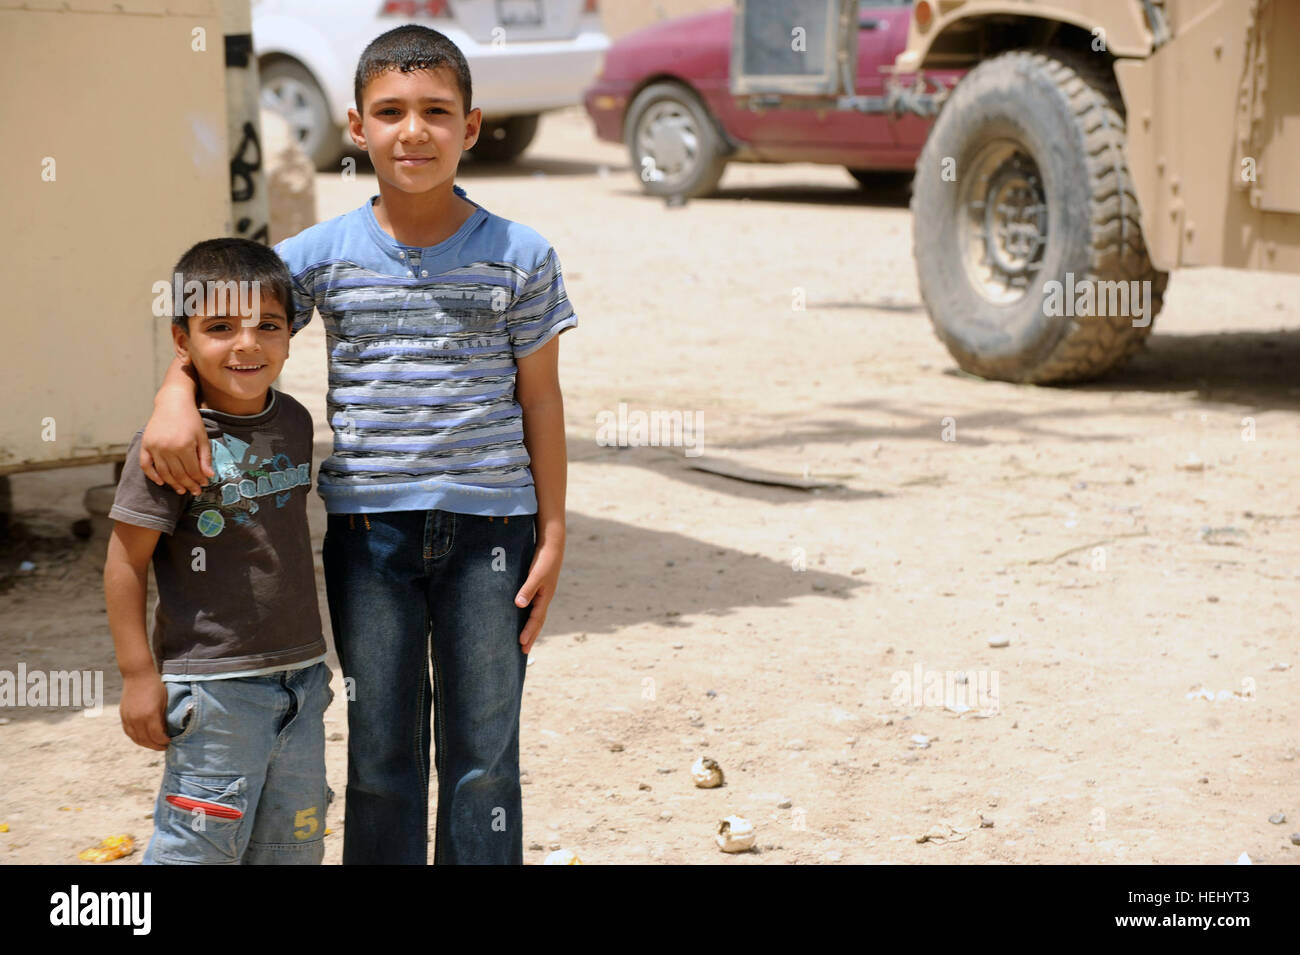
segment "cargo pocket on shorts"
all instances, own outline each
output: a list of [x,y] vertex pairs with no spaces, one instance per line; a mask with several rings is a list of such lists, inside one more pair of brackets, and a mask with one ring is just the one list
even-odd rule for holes
[[155,818],[156,857],[162,862],[198,864],[237,864],[244,848],[247,817],[246,777],[240,776],[204,775],[167,771],[162,782],[162,818]]

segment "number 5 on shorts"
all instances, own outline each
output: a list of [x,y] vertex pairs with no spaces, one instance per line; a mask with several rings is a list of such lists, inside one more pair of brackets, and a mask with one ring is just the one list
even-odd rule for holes
[[318,808],[314,806],[307,809],[301,810],[296,813],[294,835],[298,840],[306,840],[312,837],[319,829],[319,822],[315,817]]

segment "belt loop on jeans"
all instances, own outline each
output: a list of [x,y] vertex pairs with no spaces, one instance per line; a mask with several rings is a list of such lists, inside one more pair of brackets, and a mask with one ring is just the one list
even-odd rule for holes
[[503,519],[503,523],[508,524],[508,517],[504,517]]
[[354,517],[353,513],[348,515],[349,525],[349,529],[355,529],[354,521]]
[[368,519],[368,515],[363,514],[363,520],[365,524],[367,530],[370,530],[370,524]]

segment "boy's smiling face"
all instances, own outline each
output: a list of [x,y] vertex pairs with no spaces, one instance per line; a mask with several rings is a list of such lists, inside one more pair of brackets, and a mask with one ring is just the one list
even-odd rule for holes
[[403,192],[417,195],[443,187],[450,191],[462,152],[476,143],[481,123],[481,112],[475,107],[467,116],[453,72],[444,66],[433,70],[387,71],[371,79],[363,89],[364,113],[349,109],[350,134],[358,146],[368,152],[379,180]]
[[189,332],[176,325],[172,326],[175,349],[181,359],[192,363],[198,375],[203,403],[206,407],[236,415],[253,415],[264,410],[267,389],[279,374],[289,353],[289,325],[285,310],[274,295],[263,294],[258,311],[244,307],[243,302],[225,310],[236,314],[195,314],[188,317]]

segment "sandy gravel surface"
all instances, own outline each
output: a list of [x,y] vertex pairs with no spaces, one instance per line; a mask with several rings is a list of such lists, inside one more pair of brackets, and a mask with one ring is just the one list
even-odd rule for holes
[[[842,169],[808,165],[730,167],[720,197],[673,209],[639,194],[622,147],[595,142],[582,112],[549,115],[525,161],[501,170],[462,166],[461,185],[486,208],[535,227],[557,247],[580,326],[560,339],[570,460],[568,549],[560,591],[528,671],[522,731],[526,861],[541,862],[552,848],[571,848],[587,863],[1085,862],[1227,863],[1245,852],[1258,864],[1300,862],[1289,835],[1300,829],[1300,653],[1294,611],[1300,591],[1300,511],[1295,492],[1300,413],[1300,278],[1218,270],[1176,273],[1148,351],[1106,382],[1065,389],[982,382],[958,373],[918,304],[908,211],[898,198],[865,196]],[[24,537],[0,553],[0,669],[104,669],[107,703],[98,719],[63,709],[7,709],[0,717],[0,862],[61,863],[113,832],[147,839],[161,761],[123,736],[115,707],[120,690],[99,591],[103,554],[68,534],[86,487],[111,479],[108,465],[18,476],[12,483]],[[696,415],[698,447],[603,447],[597,421],[625,409]],[[281,384],[317,414],[317,463],[326,455],[324,333],[318,321],[297,337]],[[343,694],[328,713],[330,783],[336,791],[326,862],[339,863],[346,756]],[[690,468],[707,457],[841,484],[811,492],[742,482]],[[377,189],[367,175],[318,178],[321,219],[352,209]],[[719,820],[734,813],[757,827],[757,850],[725,857],[712,842]],[[689,767],[702,754],[722,764],[726,786],[694,788]],[[311,523],[319,547],[325,512],[313,493]]]

